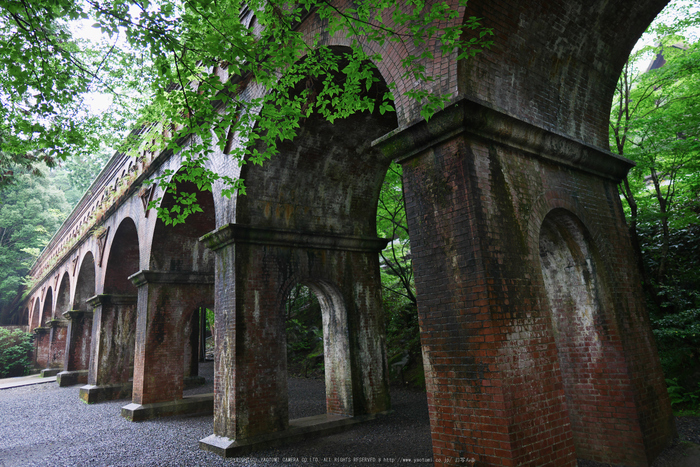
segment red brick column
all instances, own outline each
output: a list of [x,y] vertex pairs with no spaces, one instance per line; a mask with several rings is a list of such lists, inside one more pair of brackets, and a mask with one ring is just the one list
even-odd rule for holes
[[[614,184],[628,171],[629,162],[600,150],[529,125],[473,102],[461,101],[431,119],[377,143],[386,153],[403,158],[404,189],[414,263],[435,464],[448,465],[471,459],[478,465],[575,465],[577,456],[604,462],[646,465],[673,436],[671,415],[642,300],[628,291],[641,289],[624,232],[624,220]],[[572,385],[583,397],[567,398],[552,321],[552,309],[541,274],[539,232],[545,218],[554,209],[567,210],[590,234],[605,297],[601,297],[593,329],[609,352],[603,352],[596,371],[613,370],[621,375],[614,385],[619,394],[610,398],[608,379],[598,378],[587,387]],[[613,429],[608,437],[575,440],[568,403],[576,403],[576,416],[583,414],[584,431]],[[633,342],[623,337],[629,331],[640,337]],[[640,362],[649,362],[644,374]],[[649,384],[639,384],[644,375]]]
[[94,309],[90,362],[88,377],[88,386],[124,386],[124,390],[119,390],[109,397],[123,397],[126,391],[130,391],[134,360],[134,343],[136,323],[136,313],[137,295],[98,295],[88,300],[88,304]]
[[65,357],[64,371],[74,371],[87,370],[89,364],[93,311],[69,310],[63,314],[68,321],[67,337],[65,351]]
[[54,319],[49,322],[51,330],[50,334],[49,355],[47,364],[47,368],[63,368],[65,364],[65,352],[67,336],[68,324],[65,320]]
[[184,386],[185,365],[189,367],[191,362],[185,362],[185,344],[190,345],[189,324],[196,309],[210,303],[213,293],[214,274],[187,272],[140,271],[129,278],[138,288],[138,314],[136,326],[133,390],[133,402],[137,404],[148,404],[182,399]]
[[34,346],[34,360],[36,368],[46,368],[49,359],[50,329],[46,327],[38,327],[33,330],[35,335]]
[[324,346],[326,357],[327,413],[352,416],[382,412],[389,409],[389,399],[378,261],[378,252],[387,242],[383,240],[336,236],[229,225],[205,237],[206,244],[216,252],[216,302],[215,403],[214,436],[238,440],[288,429],[286,343],[283,304],[290,289],[297,283],[309,284],[319,298],[324,315]]

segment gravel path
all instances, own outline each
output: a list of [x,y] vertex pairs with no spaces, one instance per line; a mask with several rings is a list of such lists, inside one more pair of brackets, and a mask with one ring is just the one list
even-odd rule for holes
[[[391,389],[393,413],[379,419],[356,426],[346,432],[285,447],[265,450],[244,458],[224,459],[198,448],[198,441],[214,432],[212,416],[186,417],[172,417],[138,423],[128,422],[119,415],[121,407],[130,401],[123,400],[91,405],[85,404],[78,399],[79,386],[61,388],[52,383],[0,390],[0,466],[194,466],[198,465],[217,466],[284,466],[299,465],[307,458],[307,465],[341,466],[370,465],[354,458],[389,459],[399,463],[408,458],[413,465],[431,465],[419,460],[432,458],[426,397],[422,391]],[[290,419],[325,413],[325,391],[323,382],[318,380],[289,378]],[[207,376],[208,385],[185,392],[189,394],[212,392],[211,378]],[[210,363],[200,373],[212,373]],[[339,462],[333,462],[337,458],[344,458]]]
[[[119,415],[121,407],[130,401],[122,400],[86,406],[78,397],[79,386],[59,388],[54,382],[10,389],[0,390],[0,467],[21,466],[278,466],[290,467],[294,465],[353,466],[400,464],[431,465],[432,454],[426,397],[422,391],[391,388],[393,414],[354,427],[346,432],[289,446],[260,451],[248,457],[224,459],[198,448],[198,441],[214,433],[212,416],[172,417],[138,423],[128,422]],[[700,417],[678,417],[677,424],[680,439],[654,463],[654,467],[700,466]],[[290,419],[325,413],[325,390],[322,380],[289,378]],[[200,372],[207,378],[208,384],[185,393],[190,394],[212,392],[213,364],[204,364]],[[579,467],[602,466],[607,464],[579,461]]]

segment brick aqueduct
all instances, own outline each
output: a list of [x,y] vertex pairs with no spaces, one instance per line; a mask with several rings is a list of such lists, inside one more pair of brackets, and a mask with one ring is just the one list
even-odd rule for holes
[[[161,190],[143,188],[142,180],[179,168],[179,158],[167,153],[115,156],[45,250],[31,272],[36,281],[24,305],[27,321],[36,334],[38,366],[62,369],[60,384],[84,383],[79,396],[89,403],[132,394],[122,414],[133,420],[202,408],[208,401],[183,398],[184,381],[196,371],[196,310],[204,305],[216,311],[214,433],[199,446],[229,456],[259,441],[293,436],[302,428],[288,417],[283,301],[294,284],[308,284],[322,303],[328,412],[314,426],[329,429],[347,420],[363,420],[390,409],[377,252],[386,244],[375,235],[375,208],[380,185],[392,158],[403,165],[406,202],[414,264],[433,448],[436,464],[476,458],[476,465],[576,466],[576,458],[634,466],[648,465],[676,434],[616,186],[632,163],[608,152],[608,114],[617,77],[633,45],[667,0],[470,0],[464,15],[480,17],[495,32],[493,47],[467,62],[441,56],[428,66],[439,79],[428,84],[403,81],[397,64],[406,51],[400,45],[368,46],[385,57],[377,66],[385,83],[397,83],[396,114],[362,114],[331,124],[309,118],[296,139],[264,166],[238,165],[219,152],[211,161],[216,171],[245,178],[248,195],[224,198],[219,188],[199,196],[204,209],[183,226],[167,227],[146,206]],[[452,103],[426,123],[402,92],[420,85],[453,95]],[[299,27],[312,31],[323,27],[312,14]],[[105,192],[127,190],[105,207]],[[102,220],[96,229],[88,229],[88,221],[98,211]],[[328,44],[343,49],[347,40],[327,37]],[[252,82],[244,92],[254,95],[264,92]]]

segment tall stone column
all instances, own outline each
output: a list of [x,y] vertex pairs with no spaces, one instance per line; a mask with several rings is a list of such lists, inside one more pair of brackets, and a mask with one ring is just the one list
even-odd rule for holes
[[[462,100],[426,121],[376,142],[388,156],[400,159],[404,173],[404,190],[414,264],[435,465],[451,465],[465,458],[479,465],[576,465],[576,457],[617,464],[644,466],[673,435],[672,416],[648,322],[635,261],[632,256],[616,185],[630,167],[629,161],[599,149],[531,125],[474,102]],[[548,292],[557,288],[556,268],[569,267],[566,261],[547,267],[543,260],[569,250],[586,272],[578,294],[589,300],[573,326],[585,323],[585,331],[564,329],[553,325],[554,301],[566,295]],[[573,228],[559,250],[546,251],[549,239],[540,238],[546,218],[564,222],[561,229]],[[586,382],[568,379],[579,371],[591,375]]]
[[64,370],[57,375],[57,381],[60,386],[68,386],[76,384],[87,384],[88,373],[93,315],[93,311],[74,310],[70,310],[62,313],[68,322],[67,336],[65,348]]
[[121,412],[125,417],[134,420],[188,411],[183,403],[184,376],[192,371],[192,360],[196,363],[197,343],[193,353],[191,340],[193,314],[212,300],[214,275],[206,273],[183,272],[141,271],[129,277],[138,288],[138,315],[136,327],[136,334],[132,404],[125,407]]
[[307,432],[330,432],[347,423],[353,423],[389,409],[388,381],[379,274],[378,251],[387,244],[385,240],[325,235],[318,233],[253,228],[239,225],[228,225],[205,237],[206,246],[216,251],[215,398],[214,435],[200,441],[200,447],[227,457],[251,449],[260,439],[280,441],[299,435],[300,424],[288,418],[285,323],[283,305],[289,291],[297,282],[307,284],[317,295],[322,308],[326,365],[327,412],[304,424]]
[[132,389],[131,379],[133,374],[137,295],[110,295],[104,294],[95,296],[88,300],[88,304],[94,310],[89,371],[88,376],[88,384],[80,389],[80,398],[89,404],[106,400],[124,398],[130,396]]

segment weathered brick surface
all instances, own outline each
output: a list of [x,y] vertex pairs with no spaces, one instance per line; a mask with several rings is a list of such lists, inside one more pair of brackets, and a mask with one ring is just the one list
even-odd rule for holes
[[216,285],[216,309],[215,406],[214,432],[219,436],[237,439],[285,429],[288,425],[286,374],[286,346],[283,305],[291,288],[298,283],[308,285],[318,296],[323,315],[327,400],[327,412],[351,415],[381,412],[390,408],[384,344],[377,246],[384,242],[337,236],[302,235],[297,232],[252,228],[234,225],[209,236],[207,242],[217,250]]
[[65,352],[64,371],[88,370],[89,366],[89,362],[92,332],[92,327],[93,311],[88,311],[72,310],[65,313],[69,321],[68,324]]
[[[213,274],[174,272],[141,271],[132,277],[132,281],[138,286],[138,314],[136,328],[133,389],[132,398],[134,403],[145,404],[177,400],[182,399],[185,369],[190,372],[191,361],[185,361],[185,347],[191,347],[190,333],[188,331],[193,315],[198,308],[208,306],[213,296]],[[193,354],[190,348],[189,355]]]
[[[455,126],[452,136],[426,149],[421,149],[404,161],[405,191],[414,259],[435,457],[447,464],[465,456],[490,465],[575,465],[575,457],[628,465],[646,465],[673,436],[672,418],[662,375],[652,340],[614,178],[607,178],[594,173],[597,166],[574,168],[564,152],[549,151],[545,136],[517,146],[502,132],[509,129],[497,112],[484,111],[480,127],[459,126],[456,112],[448,123]],[[480,110],[463,102],[470,120]],[[579,267],[581,274],[566,278],[566,269]],[[402,147],[400,142],[387,141],[387,146]],[[408,139],[426,130],[416,129]]]
[[126,383],[133,377],[137,295],[98,295],[89,301],[94,310],[89,371],[88,376],[88,384],[98,386]]
[[50,333],[50,328],[39,327],[34,329],[35,336],[34,339],[34,363],[36,368],[41,369],[47,368],[47,366],[49,359]]
[[51,322],[51,329],[49,335],[49,350],[47,364],[47,368],[63,368],[67,337],[68,323],[62,319],[60,320],[55,320]]

